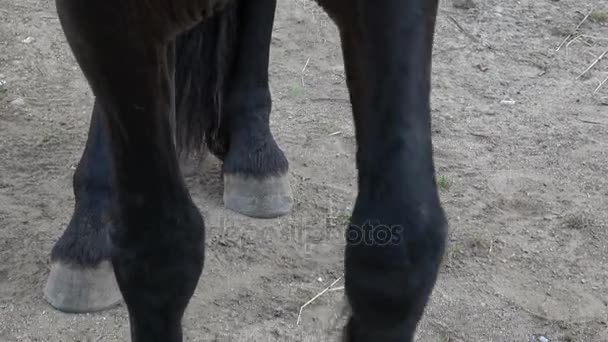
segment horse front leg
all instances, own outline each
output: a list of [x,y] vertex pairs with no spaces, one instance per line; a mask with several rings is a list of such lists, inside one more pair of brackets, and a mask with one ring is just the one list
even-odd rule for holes
[[437,191],[432,153],[430,106],[431,55],[437,4],[437,0],[319,0],[339,26],[342,41],[348,85],[352,102],[357,142],[358,194],[347,234],[347,244],[345,254],[345,286],[352,312],[345,333],[345,339],[350,342],[411,342],[435,284],[445,245],[447,224]]
[[174,110],[174,47],[170,40],[158,35],[150,36],[148,23],[138,22],[144,15],[128,17],[133,14],[130,2],[111,0],[80,1],[76,0],[56,0],[59,17],[69,44],[97,99],[99,115],[108,139],[112,188],[109,242],[115,277],[129,312],[132,341],[182,341],[181,319],[196,286],[203,267],[204,245],[204,223],[183,182],[178,165],[170,119]]

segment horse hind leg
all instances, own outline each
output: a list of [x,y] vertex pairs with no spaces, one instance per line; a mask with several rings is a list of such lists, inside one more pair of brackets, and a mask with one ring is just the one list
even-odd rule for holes
[[271,132],[269,119],[272,103],[268,82],[269,53],[276,0],[262,0],[256,1],[240,0],[239,24],[241,28],[237,37],[237,47],[234,67],[227,81],[227,90],[225,96],[225,130],[229,137],[230,143],[223,165],[224,187],[224,203],[227,208],[248,216],[263,218],[270,218],[284,215],[289,211],[292,199],[288,177],[288,162],[283,152],[278,146]]
[[271,97],[268,80],[269,53],[276,0],[234,0],[222,13],[198,25],[177,39],[178,52],[177,57],[176,83],[178,100],[177,123],[179,141],[189,149],[197,148],[204,140],[210,150],[223,161],[224,195],[224,204],[226,208],[251,217],[270,218],[284,215],[289,211],[292,199],[288,176],[288,162],[283,152],[278,146],[270,130]]
[[159,35],[149,34],[148,29],[160,32],[172,29],[133,24],[122,16],[132,13],[124,1],[114,0],[97,0],[84,2],[77,0],[57,0],[57,7],[61,23],[70,46],[94,93],[99,107],[99,114],[108,138],[112,187],[109,236],[111,258],[117,283],[129,312],[132,341],[164,341],[177,342],[182,340],[181,321],[185,309],[194,291],[203,268],[204,250],[204,224],[203,219],[191,198],[180,174],[171,127],[171,119],[174,109],[174,47],[169,36],[159,40]]

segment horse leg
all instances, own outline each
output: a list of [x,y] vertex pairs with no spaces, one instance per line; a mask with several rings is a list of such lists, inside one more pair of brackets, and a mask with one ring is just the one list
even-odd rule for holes
[[432,49],[437,0],[319,0],[339,27],[342,42],[347,80],[352,102],[357,142],[358,194],[350,224],[346,236],[347,244],[345,254],[345,286],[352,312],[345,330],[345,340],[352,342],[366,341],[383,342],[408,342],[413,340],[416,328],[435,284],[440,263],[444,253],[447,225],[437,192],[432,152],[430,117],[430,85]]
[[[140,21],[148,17],[145,12],[133,17],[132,2],[102,1],[56,0],[59,17],[69,44],[97,99],[101,117],[109,137],[113,188],[110,236],[112,262],[117,282],[128,309],[132,341],[182,341],[181,318],[196,286],[203,266],[204,246],[204,227],[203,218],[193,203],[180,174],[171,127],[171,119],[174,108],[174,45],[162,36],[148,34],[154,27]],[[164,32],[161,28],[154,33]]]
[[[67,312],[92,312],[105,309],[119,303],[122,298],[113,276],[107,235],[110,228],[110,201],[114,186],[110,180],[111,160],[109,153],[110,145],[108,134],[101,121],[99,104],[96,100],[86,146],[73,178],[76,205],[69,224],[51,251],[51,271],[44,289],[45,298],[54,308]],[[220,157],[225,158],[230,136],[227,123],[220,126],[221,118],[218,112],[216,94],[222,94],[228,73],[226,69],[233,65],[229,56],[236,52],[236,40],[231,33],[237,25],[237,6],[233,2],[223,11],[196,25],[190,30],[179,35],[176,40],[177,49],[176,64],[177,132],[180,150],[196,150],[206,139],[210,149]],[[270,163],[260,162],[260,166],[271,165],[271,170],[282,170],[286,165],[282,152],[276,148],[270,135],[268,153],[262,153]],[[251,30],[251,21],[245,16],[243,23]],[[273,196],[260,197],[268,202]],[[282,198],[275,195],[275,202]],[[266,56],[262,49],[261,56]],[[220,135],[214,132],[219,129]]]
[[[227,208],[248,216],[262,218],[277,217],[287,213],[291,203],[291,194],[287,175],[288,162],[272,135],[269,125],[269,117],[271,110],[271,98],[268,82],[269,51],[276,4],[276,0],[234,0],[223,12],[197,26],[177,39],[178,48],[176,77],[177,93],[177,134],[195,140],[185,142],[187,148],[192,149],[204,139],[209,149],[223,161],[224,191],[224,203]],[[192,135],[192,128],[199,131]]]
[[76,202],[71,219],[66,229],[53,248],[51,254],[51,270],[44,290],[45,298],[56,309],[66,312],[91,312],[106,309],[120,302],[122,297],[116,283],[110,259],[110,246],[108,236],[110,224],[110,203],[113,191],[110,177],[111,173],[109,143],[107,133],[103,125],[100,105],[97,101],[94,105],[86,146],[73,178],[73,188]]
[[224,107],[225,120],[223,123],[225,132],[229,137],[229,147],[223,165],[224,187],[224,203],[227,208],[248,216],[264,218],[285,215],[290,207],[291,199],[290,186],[288,180],[288,161],[274,139],[269,126],[269,117],[272,104],[268,77],[269,51],[276,4],[276,0],[261,0],[257,1],[239,0],[239,27],[236,44],[235,62],[227,80]]

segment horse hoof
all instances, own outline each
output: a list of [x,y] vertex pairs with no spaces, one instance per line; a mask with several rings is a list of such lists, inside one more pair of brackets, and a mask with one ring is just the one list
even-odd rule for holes
[[223,198],[225,207],[236,212],[250,217],[259,218],[274,218],[288,214],[291,205],[292,199],[288,175],[274,176],[267,178],[261,179],[234,174],[224,174],[224,193]]
[[44,295],[46,300],[51,306],[60,311],[70,313],[83,313],[101,311],[115,306],[121,303],[122,296],[116,282],[112,264],[108,261],[104,261],[94,268],[85,268],[81,266],[71,265],[60,262],[52,262],[51,269],[44,291]]

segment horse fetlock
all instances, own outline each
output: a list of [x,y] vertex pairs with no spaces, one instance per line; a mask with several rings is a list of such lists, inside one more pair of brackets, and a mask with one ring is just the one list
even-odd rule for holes
[[108,234],[111,225],[109,209],[106,205],[107,201],[98,201],[96,205],[84,200],[78,201],[69,223],[66,229],[53,247],[51,254],[51,259],[53,262],[58,261],[85,266],[95,266],[105,260],[109,260],[110,254],[110,248]]
[[288,172],[288,162],[283,152],[278,146],[270,133],[253,135],[252,131],[246,132],[233,134],[229,150],[223,165],[224,187],[224,205],[229,209],[250,217],[263,218],[271,218],[286,215],[291,208],[292,198]]
[[432,210],[402,210],[403,219],[387,219],[386,222],[360,219],[363,215],[359,212],[355,212],[355,218],[349,227],[346,234],[347,244],[345,255],[345,282],[346,291],[352,310],[350,333],[354,337],[349,341],[411,341],[418,322],[421,318],[436,281],[445,246],[447,227],[443,211],[439,206]]
[[66,312],[93,312],[107,309],[116,305],[122,301],[122,297],[116,283],[110,259],[110,247],[108,239],[108,224],[102,222],[98,215],[94,215],[77,209],[73,215],[72,220],[64,233],[54,246],[51,255],[51,269],[44,290],[44,296],[48,303],[58,310]]
[[157,341],[160,335],[164,341],[181,341],[181,318],[196,287],[203,268],[204,260],[204,227],[201,221],[186,217],[177,227],[166,226],[164,230],[155,230],[135,239],[125,238],[117,239],[117,246],[112,259],[118,284],[123,296],[131,317],[133,341]]
[[413,329],[411,324],[407,323],[390,327],[373,328],[363,322],[351,317],[348,322],[343,331],[342,342],[366,342],[370,341],[379,342],[410,342],[414,341]]

